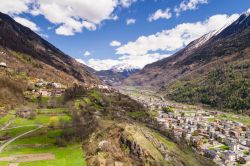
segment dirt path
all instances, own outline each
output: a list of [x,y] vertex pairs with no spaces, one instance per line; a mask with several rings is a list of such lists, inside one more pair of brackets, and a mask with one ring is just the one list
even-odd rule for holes
[[38,154],[29,154],[19,155],[15,155],[7,157],[0,157],[0,161],[10,162],[14,163],[27,162],[35,161],[48,160],[53,160],[55,159],[55,155],[51,153],[42,153]]
[[8,128],[0,129],[0,131],[4,131],[12,129],[20,128],[27,127],[34,127],[38,125],[23,125],[21,126],[14,127]]
[[6,123],[3,125],[3,128],[2,126],[0,130],[5,130],[15,119],[16,118],[13,118],[11,119]]
[[3,149],[16,140],[20,138],[21,138],[21,137],[33,132],[38,130],[39,129],[43,127],[44,126],[38,126],[37,128],[24,133],[17,136],[11,139],[5,143],[1,146],[0,147],[0,154],[3,150]]

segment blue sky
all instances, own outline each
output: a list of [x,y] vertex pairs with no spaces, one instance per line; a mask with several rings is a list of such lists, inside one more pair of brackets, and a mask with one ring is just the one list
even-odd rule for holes
[[[209,32],[220,28],[238,18],[239,14],[247,11],[250,7],[250,0],[95,0],[66,0],[62,1],[58,0],[11,0],[13,1],[0,0],[0,11],[9,14],[18,22],[33,29],[47,40],[66,53],[73,57],[98,70],[104,69],[108,69],[115,65],[126,64],[136,67],[142,67],[147,64],[171,55],[186,45],[191,41]],[[113,40],[113,46],[110,46]]]

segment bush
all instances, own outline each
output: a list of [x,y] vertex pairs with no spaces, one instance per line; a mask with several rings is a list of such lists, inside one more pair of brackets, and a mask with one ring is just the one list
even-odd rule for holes
[[71,100],[85,96],[87,93],[87,89],[84,87],[80,85],[76,85],[76,83],[73,87],[66,89],[66,90],[64,94],[64,102],[67,102]]
[[169,112],[173,112],[174,111],[173,107],[170,106],[162,108],[162,111],[168,113]]
[[58,117],[50,117],[49,122],[49,127],[53,128],[57,128],[55,127],[59,124],[59,120]]
[[55,142],[55,145],[59,147],[66,147],[67,145],[67,141],[64,139],[60,137],[58,137]]

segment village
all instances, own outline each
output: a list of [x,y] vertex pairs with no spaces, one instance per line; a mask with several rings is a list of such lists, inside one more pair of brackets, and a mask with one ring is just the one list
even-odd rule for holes
[[210,121],[210,119],[213,119],[220,113],[216,112],[210,112],[201,110],[193,113],[189,113],[184,111],[178,110],[173,111],[159,111],[159,117],[157,117],[158,122],[169,132],[173,139],[180,142],[184,140],[191,146],[200,154],[206,157],[213,159],[216,164],[224,166],[224,165],[231,166],[239,164],[243,164],[250,163],[250,129],[245,125],[239,122],[235,122],[227,120],[221,120],[215,119],[214,121]]
[[[28,96],[39,97],[37,96],[48,97],[59,97],[63,95],[65,91],[68,87],[67,86],[60,83],[56,82],[47,81],[41,78],[30,78],[29,81],[29,90],[24,93]],[[109,86],[101,84],[97,85],[93,84],[94,85],[83,85],[87,87],[86,88],[91,89],[96,88],[100,89],[111,90],[111,89]],[[3,70],[8,70],[9,67],[8,66],[6,62],[0,62],[0,71]],[[7,53],[1,52],[0,53],[1,54],[5,55]]]
[[250,165],[250,128],[245,124],[236,121],[232,121],[230,118],[226,119],[221,118],[224,114],[223,112],[212,110],[203,109],[201,108],[197,109],[183,105],[179,105],[175,103],[166,102],[162,96],[154,93],[148,89],[137,89],[129,87],[121,88],[120,92],[128,95],[153,111],[157,111],[158,115],[156,119],[165,132],[169,133],[169,137],[176,142],[186,144],[190,146],[198,153],[213,160],[217,165],[224,166],[246,165]]

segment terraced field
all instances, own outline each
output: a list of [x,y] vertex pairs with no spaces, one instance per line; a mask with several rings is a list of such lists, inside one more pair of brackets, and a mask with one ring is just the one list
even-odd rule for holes
[[[57,139],[60,135],[62,131],[61,129],[57,127],[60,121],[70,121],[71,119],[66,113],[66,109],[55,109],[38,110],[35,118],[30,120],[17,117],[12,114],[8,114],[1,118],[0,119],[0,136],[1,140],[0,144],[0,148],[5,145],[9,141],[11,141],[6,147],[4,147],[0,153],[0,166],[10,166],[14,165],[25,166],[46,166],[51,165],[69,166],[73,166],[77,165],[82,166],[86,165],[82,148],[80,143],[70,143],[64,146],[59,147],[56,143]],[[12,141],[11,140],[17,138],[17,139]]]

